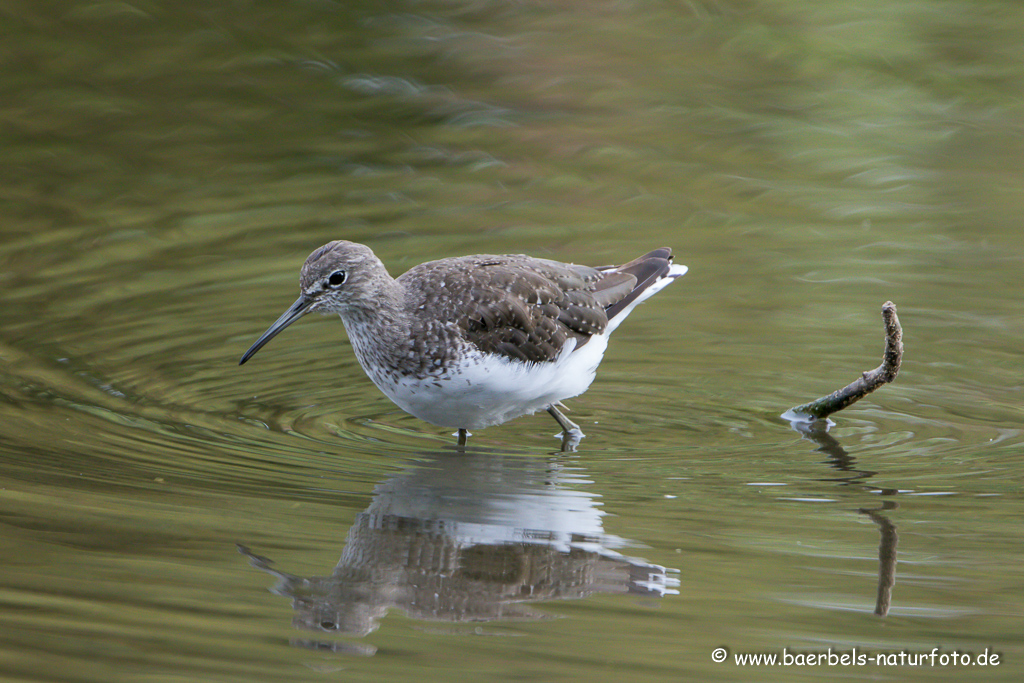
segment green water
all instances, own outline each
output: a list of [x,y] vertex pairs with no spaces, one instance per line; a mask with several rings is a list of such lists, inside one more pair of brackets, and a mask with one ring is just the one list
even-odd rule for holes
[[[0,678],[13,681],[604,680],[1018,680],[1024,672],[1021,503],[1024,210],[1024,9],[1008,2],[867,2],[517,3],[153,2],[11,2],[0,8],[0,274],[4,319],[0,336]],[[398,411],[362,374],[337,318],[308,318],[290,328],[242,368],[239,355],[296,297],[299,265],[313,248],[335,238],[368,243],[396,275],[418,262],[454,254],[519,252],[601,266],[668,244],[691,272],[636,311],[614,336],[594,386],[568,405],[587,435],[576,454],[558,454],[555,424],[544,414],[478,432],[460,456],[450,434]],[[881,362],[883,301],[897,304],[907,347],[899,380],[836,416],[829,440],[804,438],[777,417],[788,408],[834,390]],[[998,666],[737,666],[732,654],[799,652],[929,653],[998,652]],[[715,647],[730,651],[726,664],[711,661]]]

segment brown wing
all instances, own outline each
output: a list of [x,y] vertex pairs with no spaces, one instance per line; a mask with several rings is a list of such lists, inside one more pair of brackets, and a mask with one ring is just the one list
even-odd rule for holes
[[635,275],[515,255],[494,256],[482,255],[441,260],[417,266],[399,278],[408,291],[419,292],[418,301],[407,302],[415,311],[430,309],[433,315],[458,326],[464,338],[485,352],[496,353],[515,360],[536,362],[553,360],[570,337],[580,346],[606,329],[608,322],[607,308],[629,296],[638,281]]

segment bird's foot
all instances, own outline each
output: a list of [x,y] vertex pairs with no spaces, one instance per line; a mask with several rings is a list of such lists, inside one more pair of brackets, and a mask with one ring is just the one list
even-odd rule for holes
[[560,434],[554,435],[561,438],[561,452],[575,452],[578,445],[584,436],[585,436],[581,430],[577,428],[574,430],[564,431]]
[[585,436],[579,426],[570,420],[562,413],[558,409],[555,405],[550,405],[547,410],[563,429],[563,433],[555,436],[560,436],[562,441],[560,449],[564,452],[575,452],[580,440]]

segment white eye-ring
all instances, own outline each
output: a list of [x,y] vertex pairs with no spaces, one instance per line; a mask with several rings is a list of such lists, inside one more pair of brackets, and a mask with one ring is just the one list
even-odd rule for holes
[[344,284],[347,278],[347,273],[343,270],[336,270],[330,274],[326,280],[326,285],[332,289],[338,289]]

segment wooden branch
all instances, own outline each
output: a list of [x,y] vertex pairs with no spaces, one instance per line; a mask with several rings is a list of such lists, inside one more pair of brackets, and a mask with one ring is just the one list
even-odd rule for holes
[[895,305],[888,300],[882,307],[882,314],[885,326],[886,342],[882,364],[873,370],[862,373],[861,377],[840,390],[811,402],[790,409],[782,416],[792,422],[810,422],[822,419],[854,403],[884,384],[894,381],[900,368],[903,353],[902,332]]

